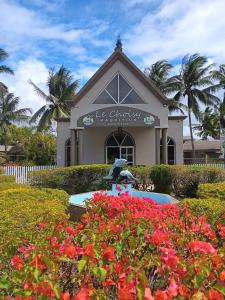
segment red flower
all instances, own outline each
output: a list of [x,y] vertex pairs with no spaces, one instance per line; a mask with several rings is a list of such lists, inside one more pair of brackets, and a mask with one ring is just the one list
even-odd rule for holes
[[115,285],[115,282],[114,281],[110,279],[106,279],[103,283],[103,286],[108,287],[106,286],[111,286]]
[[93,244],[86,244],[88,245],[84,246],[84,255],[86,255],[92,258],[96,258],[95,257],[94,247]]
[[61,293],[60,298],[60,300],[70,300],[70,294],[67,292],[63,292],[65,293]]
[[11,263],[12,267],[13,267],[19,271],[21,271],[21,270],[23,266],[23,260],[17,255],[16,255],[11,259]]
[[225,281],[225,270],[223,270],[219,275],[219,279],[223,281]]
[[113,247],[107,247],[103,252],[103,257],[108,260],[111,261],[109,260],[113,260],[115,259],[115,255],[114,251],[115,251]]
[[222,294],[218,291],[214,289],[211,289],[209,292],[209,300],[224,300],[224,298]]
[[144,300],[154,300],[153,296],[152,296],[150,288],[145,288]]
[[64,247],[64,252],[67,257],[73,259],[77,254],[76,247],[74,245],[70,244],[66,244]]
[[74,300],[90,300],[91,298],[89,297],[90,291],[88,288],[83,288],[71,299]]
[[68,226],[66,227],[66,231],[68,234],[75,235],[76,233],[75,227],[74,229],[72,226]]
[[198,240],[194,240],[196,241],[193,241],[189,243],[189,247],[192,252],[200,252],[206,254],[212,254],[216,253],[216,251],[213,246],[209,243],[207,242],[203,242]]
[[41,229],[44,229],[46,226],[46,224],[44,223],[39,223],[38,227]]
[[46,268],[46,266],[41,257],[41,254],[37,254],[33,259],[31,262],[31,265],[35,266],[35,268],[41,270],[45,270]]

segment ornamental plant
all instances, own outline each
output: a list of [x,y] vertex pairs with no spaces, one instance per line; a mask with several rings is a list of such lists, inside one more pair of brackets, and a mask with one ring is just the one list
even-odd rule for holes
[[79,223],[73,224],[67,222],[57,223],[53,228],[46,223],[39,224],[40,235],[36,235],[36,243],[27,243],[18,247],[17,252],[12,257],[10,263],[10,271],[6,275],[2,269],[2,276],[0,282],[0,293],[7,299],[24,299],[29,300],[36,299],[89,300],[95,299],[142,300],[198,299],[223,300],[225,295],[225,225],[223,220],[217,225],[219,234],[215,233],[208,222],[206,216],[196,216],[185,207],[180,207],[175,204],[169,204],[159,205],[152,201],[145,199],[134,198],[125,193],[118,197],[114,196],[108,196],[103,193],[96,193],[92,199],[87,203],[87,212]]

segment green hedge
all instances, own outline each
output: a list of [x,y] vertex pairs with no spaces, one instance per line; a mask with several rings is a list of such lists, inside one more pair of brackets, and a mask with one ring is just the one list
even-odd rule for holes
[[214,183],[200,184],[198,188],[198,197],[201,198],[209,198],[214,197],[223,200],[225,200],[225,182],[220,182],[222,183]]
[[190,198],[186,198],[188,199],[184,199],[181,203],[181,205],[185,205],[189,207],[198,217],[204,215],[202,216],[206,216],[211,225],[212,225],[216,228],[216,224],[221,223],[225,224],[225,215],[224,202],[220,200],[215,198],[202,199]]
[[50,189],[25,188],[23,189],[12,189],[0,192],[0,209],[1,213],[0,224],[0,245],[11,241],[14,244],[20,243],[22,239],[27,239],[30,241],[35,237],[36,225],[42,222],[54,222],[57,220],[61,220],[66,218],[66,211],[69,197],[67,193],[63,191]]
[[[152,184],[154,184],[156,191],[164,192],[168,192],[172,191],[172,193],[179,197],[196,197],[199,184],[225,181],[225,170],[217,168],[201,167],[178,166],[160,165],[155,166],[133,166],[129,168],[139,182],[135,187],[146,190]],[[63,189],[70,194],[73,194],[85,192],[102,188],[107,188],[111,187],[102,180],[107,173],[110,167],[109,165],[81,165],[77,166],[32,172],[30,176],[32,185],[36,186]]]
[[15,176],[9,175],[0,175],[0,183],[5,182],[14,182],[15,184],[16,180]]

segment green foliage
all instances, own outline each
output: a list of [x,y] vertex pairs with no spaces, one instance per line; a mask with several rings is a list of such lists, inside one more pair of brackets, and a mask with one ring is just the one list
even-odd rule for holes
[[[56,152],[56,138],[53,134],[45,132],[34,132],[34,129],[31,127],[18,127],[14,125],[10,125],[8,128],[8,144],[13,145],[17,148],[16,152],[18,153],[18,157],[15,157],[16,161],[23,165],[42,165],[53,164],[55,160]],[[4,135],[2,130],[0,127],[0,140],[3,144],[4,139]]]
[[170,170],[172,179],[172,189],[173,193],[177,196],[184,197],[196,197],[199,184],[204,183],[219,182],[225,180],[225,171],[219,168],[191,166],[190,167],[184,166],[169,166]]
[[154,185],[154,191],[159,192],[166,193],[170,193],[171,189],[172,178],[170,172],[169,166],[165,165],[156,165],[151,168],[151,170],[150,177]]
[[32,172],[30,176],[32,185],[37,186],[55,188],[63,189],[70,194],[75,194],[99,189],[99,185],[101,180],[107,173],[109,166],[107,165],[80,165],[74,166],[64,168],[60,168],[48,170],[38,171]]
[[68,202],[68,194],[63,191],[48,189],[29,188],[23,187],[25,188],[11,189],[0,192],[0,209],[1,213],[0,224],[0,245],[10,243],[16,245],[21,242],[21,239],[29,239],[31,241],[35,239],[36,226],[40,223],[47,221],[54,222],[57,220],[61,220],[66,218],[66,214],[65,210]]
[[207,220],[208,220],[210,224],[216,227],[217,223],[224,223],[225,226],[225,218],[221,216],[224,215],[225,211],[224,210],[224,203],[220,200],[214,197],[211,198],[203,199],[192,198],[188,198],[184,199],[181,203],[181,205],[184,205],[188,207],[194,212],[196,216],[200,217],[201,216],[207,216]]
[[7,182],[11,182],[15,183],[15,179],[16,180],[15,176],[9,175],[0,175],[0,183]]
[[225,182],[220,182],[222,183],[212,183],[200,184],[198,190],[198,196],[201,198],[209,198],[213,197],[217,198],[221,200],[225,200]]

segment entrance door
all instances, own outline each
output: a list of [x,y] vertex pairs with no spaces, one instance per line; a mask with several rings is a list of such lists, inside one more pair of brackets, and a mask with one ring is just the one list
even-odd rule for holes
[[106,163],[111,164],[115,161],[116,158],[120,159],[122,158],[127,160],[129,165],[133,165],[134,163],[134,141],[132,137],[127,133],[122,131],[123,132],[115,132],[113,133],[107,138],[105,146],[106,159]]

